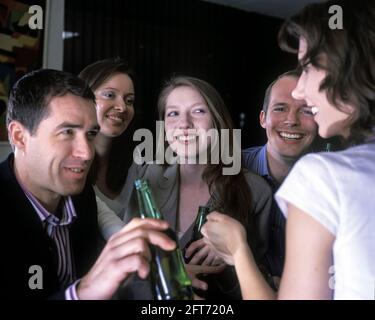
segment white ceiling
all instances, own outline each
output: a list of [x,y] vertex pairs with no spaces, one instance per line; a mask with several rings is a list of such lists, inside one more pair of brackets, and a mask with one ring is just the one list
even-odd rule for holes
[[270,16],[281,18],[286,18],[296,13],[306,5],[306,4],[314,2],[324,2],[324,0],[204,0],[202,1],[210,2],[239,9],[246,11],[253,12]]

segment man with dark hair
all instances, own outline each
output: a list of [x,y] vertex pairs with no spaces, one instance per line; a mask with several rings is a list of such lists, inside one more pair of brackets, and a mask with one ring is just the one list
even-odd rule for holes
[[[270,185],[274,193],[278,188],[286,177],[296,161],[309,150],[317,134],[317,127],[310,109],[303,100],[297,100],[292,97],[291,93],[296,86],[300,74],[298,70],[292,70],[281,75],[269,85],[266,91],[262,110],[260,113],[260,124],[265,129],[268,140],[264,146],[254,147],[247,149],[243,151],[244,166],[250,170],[264,177]],[[267,257],[271,274],[277,277],[281,276],[284,261],[285,251],[285,218],[275,203],[271,218],[269,251]]]
[[145,277],[149,269],[148,261],[150,254],[147,243],[150,242],[166,249],[174,248],[174,242],[160,232],[167,227],[165,222],[149,220],[145,221],[137,219],[131,222],[110,239],[96,262],[98,247],[98,235],[97,212],[95,196],[91,186],[86,183],[86,177],[94,156],[94,139],[99,130],[96,116],[94,95],[84,81],[73,75],[58,70],[38,70],[26,75],[16,83],[10,93],[7,115],[8,136],[14,152],[0,166],[0,201],[7,210],[2,212],[1,252],[2,256],[0,272],[3,276],[1,296],[12,298],[110,299],[130,273],[137,271],[141,277]]

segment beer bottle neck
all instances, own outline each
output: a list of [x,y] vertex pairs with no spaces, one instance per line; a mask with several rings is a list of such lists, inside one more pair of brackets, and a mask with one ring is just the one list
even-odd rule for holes
[[206,207],[200,206],[199,209],[194,225],[192,238],[194,241],[199,239],[202,238],[201,229],[203,225],[206,221],[208,212],[208,207]]
[[163,219],[163,217],[156,204],[150,188],[148,186],[146,181],[141,180],[137,180],[136,186],[137,190],[137,194],[139,206],[140,214],[142,218],[146,218]]

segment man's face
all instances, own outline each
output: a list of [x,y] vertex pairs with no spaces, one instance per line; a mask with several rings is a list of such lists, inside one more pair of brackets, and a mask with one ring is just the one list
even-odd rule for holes
[[22,154],[19,158],[24,169],[22,181],[32,194],[41,199],[47,199],[51,197],[71,195],[80,193],[83,189],[88,171],[94,155],[94,140],[99,128],[97,122],[94,102],[71,94],[52,98],[49,104],[49,115],[40,122],[36,132],[32,135],[26,131],[25,136],[25,146]]
[[260,122],[262,127],[266,129],[267,138],[268,138],[267,150],[271,153],[273,157],[282,158],[288,158],[297,159],[309,148],[317,133],[317,127],[310,109],[306,104],[304,100],[297,100],[293,98],[291,94],[293,90],[297,85],[298,79],[290,76],[286,76],[278,80],[274,85],[271,91],[268,109],[266,114],[262,111],[260,115]]

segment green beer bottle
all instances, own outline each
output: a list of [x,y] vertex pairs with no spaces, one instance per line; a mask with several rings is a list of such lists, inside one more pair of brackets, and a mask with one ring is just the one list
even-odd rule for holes
[[[183,259],[182,254],[178,246],[172,251],[165,251],[156,246],[151,246],[151,250],[153,257],[151,264],[150,276],[152,289],[155,299],[160,300],[192,300],[193,298],[192,284],[186,272]],[[151,191],[146,180],[138,179],[134,182],[137,193],[140,214],[142,218],[147,218],[164,219],[155,202]],[[178,244],[177,238],[175,232],[169,228],[165,233]]]
[[192,237],[192,241],[195,241],[200,239],[204,236],[201,233],[201,229],[203,225],[207,220],[207,216],[209,212],[209,207],[205,206],[199,206],[197,217],[196,217],[193,229]]
[[[191,240],[186,244],[185,249],[188,248],[191,243],[202,238],[203,236],[201,233],[201,229],[204,223],[206,222],[208,213],[209,213],[209,207],[205,206],[199,206],[198,212],[194,223]],[[186,258],[185,256],[185,262],[188,264],[191,258]]]
[[[187,248],[189,247],[191,243],[198,240],[202,238],[203,236],[201,233],[201,229],[203,225],[207,220],[207,215],[209,214],[209,210],[210,208],[206,206],[199,206],[198,212],[194,223],[191,240],[187,243],[185,247],[184,252],[185,253]],[[193,292],[197,295],[202,298],[206,298],[206,291],[201,289],[193,288]],[[210,279],[204,274],[200,274],[196,276],[198,279],[208,282],[206,281]],[[188,259],[184,254],[185,262],[189,263],[191,259],[194,255],[191,255]]]

